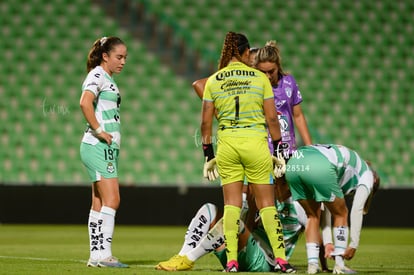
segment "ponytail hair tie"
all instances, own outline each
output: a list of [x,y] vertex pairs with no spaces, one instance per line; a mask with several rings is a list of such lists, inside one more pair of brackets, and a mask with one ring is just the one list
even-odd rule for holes
[[105,43],[107,41],[107,37],[105,36],[106,37],[102,37],[100,40],[100,46],[102,47]]

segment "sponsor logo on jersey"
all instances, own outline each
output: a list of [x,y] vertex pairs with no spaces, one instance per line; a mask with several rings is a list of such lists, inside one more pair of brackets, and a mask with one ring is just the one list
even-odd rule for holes
[[224,80],[228,77],[237,76],[255,76],[255,72],[254,71],[246,70],[231,70],[229,71],[225,71],[221,72],[216,75],[216,80],[220,81]]
[[[286,100],[279,100],[281,101],[277,101],[276,104],[277,109],[280,109],[282,105],[283,106],[286,102]],[[279,112],[278,113],[279,115]]]

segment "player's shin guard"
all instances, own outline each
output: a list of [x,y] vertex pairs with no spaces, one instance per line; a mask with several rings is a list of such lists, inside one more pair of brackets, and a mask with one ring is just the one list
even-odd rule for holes
[[206,203],[201,207],[193,218],[190,224],[187,229],[187,231],[184,238],[184,242],[182,247],[178,255],[185,255],[189,251],[195,248],[203,237],[206,235],[210,228],[210,225],[216,217],[217,213],[217,208],[214,204]]
[[238,247],[239,220],[240,216],[241,208],[231,205],[225,205],[224,207],[223,224],[223,228],[225,239],[227,259],[227,263],[233,260],[237,261]]
[[268,206],[270,207],[265,207],[261,209],[259,213],[265,230],[271,245],[275,258],[280,258],[286,261],[285,251],[285,247],[282,228],[282,225],[278,216],[275,206]]

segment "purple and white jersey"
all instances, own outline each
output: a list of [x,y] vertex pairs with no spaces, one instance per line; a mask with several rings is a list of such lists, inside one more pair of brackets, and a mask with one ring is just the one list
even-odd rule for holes
[[[297,84],[293,76],[291,75],[283,75],[279,81],[279,85],[273,87],[274,98],[278,116],[280,126],[282,141],[282,145],[284,149],[284,156],[288,157],[297,149],[295,134],[293,119],[293,107],[298,104],[302,103],[302,97]],[[273,147],[272,140],[269,134],[269,147],[272,153],[273,151]]]

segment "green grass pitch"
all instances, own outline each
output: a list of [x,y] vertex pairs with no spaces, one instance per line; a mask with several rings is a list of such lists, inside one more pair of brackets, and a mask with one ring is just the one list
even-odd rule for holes
[[[131,266],[127,269],[87,268],[86,263],[88,256],[88,238],[86,225],[0,225],[0,274],[49,274],[156,274],[160,275],[168,273],[164,271],[158,271],[153,268],[160,261],[165,260],[177,253],[181,247],[186,228],[182,226],[134,226],[116,225],[112,249],[114,255]],[[401,229],[389,228],[363,228],[361,236],[361,244],[354,259],[346,263],[352,268],[358,271],[358,274],[414,274],[414,229],[408,228]],[[181,274],[221,274],[222,268],[213,254],[205,256],[199,260],[192,271],[179,272]],[[306,274],[306,254],[304,246],[304,236],[301,237],[290,263],[297,267],[299,274]],[[331,268],[334,261],[329,261]]]

